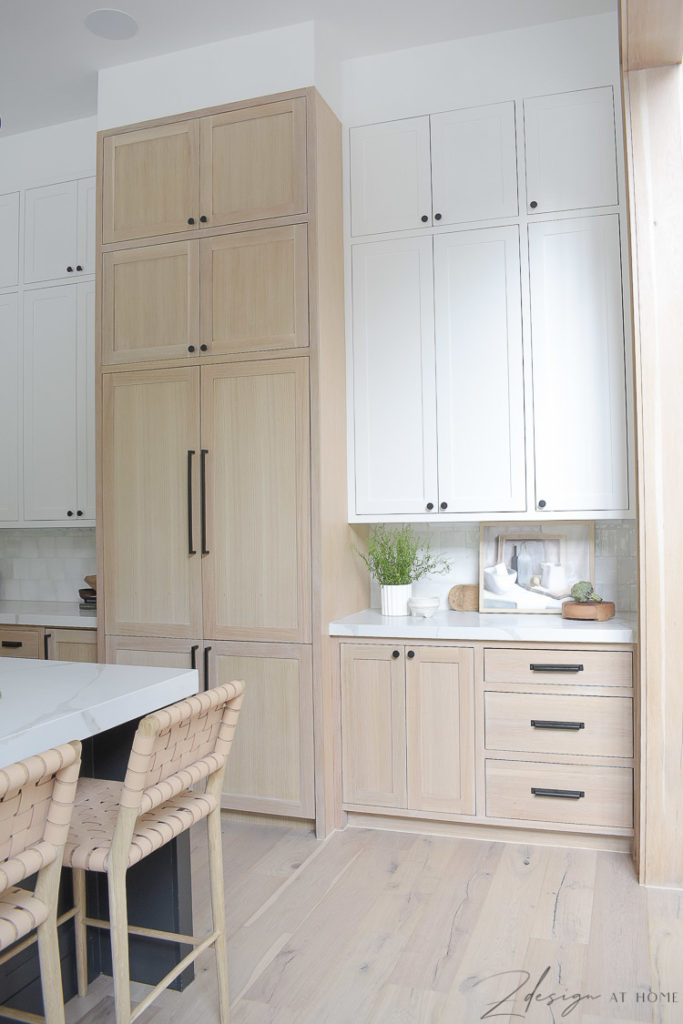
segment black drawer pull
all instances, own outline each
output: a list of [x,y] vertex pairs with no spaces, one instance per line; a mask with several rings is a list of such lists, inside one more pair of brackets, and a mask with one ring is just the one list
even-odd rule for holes
[[203,656],[204,672],[203,686],[202,688],[204,692],[210,689],[209,667],[209,654],[213,647],[209,646],[204,648]]
[[531,663],[530,670],[534,672],[576,673],[583,671],[584,666],[581,664],[553,664]]
[[44,636],[44,660],[49,660],[49,640],[53,634],[45,633]]
[[545,729],[570,730],[577,731],[585,728],[585,723],[581,722],[544,720],[530,720],[531,727]]
[[196,653],[199,648],[199,645],[192,645],[190,651],[191,669],[196,669]]
[[577,800],[585,796],[585,792],[581,791],[557,789],[536,787],[531,787],[531,793],[536,796],[543,796]]
[[23,647],[23,642],[19,641],[2,640],[1,647],[6,648],[17,649]]

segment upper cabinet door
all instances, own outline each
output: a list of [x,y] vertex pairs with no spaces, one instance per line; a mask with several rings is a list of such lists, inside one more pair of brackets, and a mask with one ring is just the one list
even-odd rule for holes
[[13,287],[17,285],[19,276],[18,271],[19,231],[19,193],[15,192],[0,196],[0,288]]
[[629,505],[625,358],[622,307],[619,223],[617,214],[559,221],[537,222],[529,227],[535,435],[536,495],[538,508],[553,511],[627,510]]
[[307,208],[306,165],[306,102],[303,97],[290,100],[249,107],[201,118],[200,224],[208,227],[305,213]]
[[202,311],[201,340],[209,354],[265,351],[275,349],[305,347],[309,344],[308,323],[308,288],[307,229],[305,223],[268,229],[219,235],[201,240],[201,279],[200,302]]
[[436,512],[437,495],[435,378],[432,261],[432,241],[429,236],[367,243],[353,246],[353,361],[354,455],[356,494],[355,513],[361,515]]
[[77,192],[78,222],[77,265],[82,267],[82,273],[95,274],[96,218],[96,179],[92,177],[78,180]]
[[16,293],[0,295],[0,436],[2,440],[0,447],[0,521],[13,522],[19,518],[18,468],[19,456],[19,414],[20,406],[19,385],[20,379],[19,366],[18,301]]
[[523,357],[521,315],[519,234],[517,226],[445,233],[434,238],[439,490],[439,508],[446,512],[523,512],[526,507]]
[[350,134],[351,224],[352,236],[419,228],[432,223],[429,117],[424,116],[391,122],[352,128]]
[[78,181],[67,181],[58,184],[27,190],[25,198],[25,231],[24,280],[29,283],[76,277],[79,263],[78,242]]
[[108,137],[104,141],[103,186],[102,208],[103,212],[102,241],[106,243],[189,230],[193,226],[198,227],[198,122],[191,119],[155,128],[138,130]]
[[498,104],[451,111],[431,116],[431,143],[434,222],[444,224],[517,216],[518,210],[517,173],[514,101]]
[[95,281],[82,281],[77,290],[77,408],[77,517],[80,510],[83,520],[94,521],[96,516],[95,421]]
[[532,214],[613,205],[618,202],[613,92],[611,86],[528,99],[524,101],[524,117],[527,187],[527,211]]

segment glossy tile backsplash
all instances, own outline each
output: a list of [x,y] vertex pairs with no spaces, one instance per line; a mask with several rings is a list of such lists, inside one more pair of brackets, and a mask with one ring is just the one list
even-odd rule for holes
[[83,577],[96,572],[95,528],[7,529],[0,530],[0,600],[79,601],[78,589],[85,586]]

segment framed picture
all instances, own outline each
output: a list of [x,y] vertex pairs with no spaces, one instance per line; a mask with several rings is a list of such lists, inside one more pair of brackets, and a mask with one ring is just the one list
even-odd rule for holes
[[563,602],[569,599],[571,588],[577,581],[594,579],[594,525],[591,521],[535,524],[482,524],[480,528],[479,612],[512,613],[561,613]]

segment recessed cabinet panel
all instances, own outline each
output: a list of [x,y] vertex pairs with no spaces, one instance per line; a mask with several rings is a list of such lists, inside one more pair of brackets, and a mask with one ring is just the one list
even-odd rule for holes
[[434,239],[438,439],[439,504],[454,512],[494,512],[525,511],[526,499],[523,361],[518,227],[516,226],[441,234]]
[[17,285],[19,277],[19,193],[15,192],[0,196],[0,288],[13,287]]
[[518,212],[517,173],[514,102],[450,111],[430,116],[434,222],[445,224],[516,216]]
[[430,150],[429,141],[429,117],[425,116],[354,128],[350,132],[351,214],[351,235],[360,235],[419,228],[432,221]]
[[104,375],[103,418],[103,488],[107,499],[102,511],[105,576],[105,626],[107,634],[185,637],[202,636],[201,591],[199,436],[199,369],[192,368]]
[[77,264],[82,266],[82,273],[95,274],[96,214],[96,178],[79,179],[77,192],[78,220]]
[[290,100],[234,110],[201,119],[200,214],[210,226],[305,213],[307,205],[306,178],[306,100],[299,98]]
[[243,232],[212,237],[201,242],[201,285],[202,339],[209,353],[255,352],[274,349],[304,347],[308,346],[308,275],[306,226],[301,224],[256,231]]
[[194,241],[168,243],[103,253],[102,362],[106,364],[187,356],[191,345],[198,355],[198,243]]
[[45,187],[27,190],[25,198],[25,228],[24,279],[27,283],[75,277],[77,273],[79,237],[78,230],[78,181],[68,181]]
[[188,120],[159,127],[128,132],[104,138],[102,210],[103,214],[102,241],[106,243],[189,230],[190,217],[198,227],[198,129],[196,120]]
[[525,141],[527,173],[527,195],[528,213],[538,213],[613,205],[618,202],[615,150],[616,146],[613,92],[610,86],[528,99],[524,101]]
[[18,519],[19,513],[19,426],[20,380],[18,322],[18,299],[16,293],[0,295],[0,437],[2,441],[0,445],[0,521],[12,522]]
[[387,514],[424,513],[430,503],[436,508],[437,498],[436,458],[436,422],[432,261],[432,238],[424,237],[363,244],[353,246],[353,343],[354,435],[357,514]]
[[612,510],[629,508],[625,359],[621,280],[619,223],[617,214],[531,224],[529,231],[535,434],[536,498],[548,511]]

